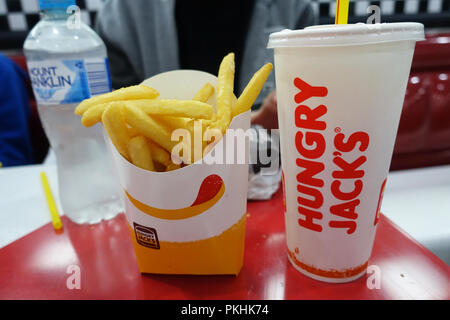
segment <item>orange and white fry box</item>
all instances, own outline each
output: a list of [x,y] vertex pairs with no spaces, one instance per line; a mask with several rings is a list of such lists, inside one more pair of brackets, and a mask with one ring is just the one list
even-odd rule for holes
[[[248,179],[248,161],[244,164],[226,164],[220,163],[206,164],[204,159],[177,170],[166,172],[152,172],[138,168],[121,156],[105,134],[123,192],[126,214],[139,267],[141,273],[209,275],[230,274],[237,275],[241,270],[243,263]],[[192,99],[198,90],[208,82],[215,86],[218,78],[206,72],[187,70],[180,70],[162,73],[147,80],[143,83],[160,91],[160,99]],[[230,125],[230,129],[250,129],[250,111],[234,117]],[[231,135],[229,130],[208,155],[224,153],[226,144],[222,141]],[[208,102],[215,106],[215,94]]]

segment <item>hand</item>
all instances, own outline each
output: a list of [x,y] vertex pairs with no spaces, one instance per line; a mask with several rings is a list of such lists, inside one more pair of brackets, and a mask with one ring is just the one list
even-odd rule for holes
[[252,112],[251,119],[251,123],[255,125],[260,125],[267,129],[278,129],[277,103],[276,91],[274,91],[268,95],[263,102],[261,107],[259,110]]

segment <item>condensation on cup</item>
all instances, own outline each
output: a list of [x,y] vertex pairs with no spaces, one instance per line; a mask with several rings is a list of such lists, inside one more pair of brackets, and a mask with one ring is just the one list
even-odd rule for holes
[[381,202],[391,159],[416,41],[424,40],[424,25],[416,23],[369,24],[317,26],[295,31],[287,30],[271,34],[268,47],[274,48],[283,179],[287,247],[289,260],[297,270],[315,279],[330,282],[346,282],[354,280],[365,274],[372,249]]

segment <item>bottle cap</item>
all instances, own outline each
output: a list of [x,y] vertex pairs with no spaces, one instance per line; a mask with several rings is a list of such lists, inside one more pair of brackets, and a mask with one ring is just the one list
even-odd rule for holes
[[69,6],[76,5],[76,1],[74,0],[39,0],[39,5],[41,10],[62,9],[66,10]]

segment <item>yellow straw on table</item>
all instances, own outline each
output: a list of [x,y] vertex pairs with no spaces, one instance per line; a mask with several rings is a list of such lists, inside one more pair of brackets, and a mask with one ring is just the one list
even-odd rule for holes
[[349,1],[350,0],[337,0],[336,7],[336,13],[335,20],[335,24],[347,24],[348,22]]
[[41,179],[44,191],[49,209],[51,216],[53,226],[55,230],[59,230],[63,227],[54,198],[49,185],[45,172],[41,172]]

